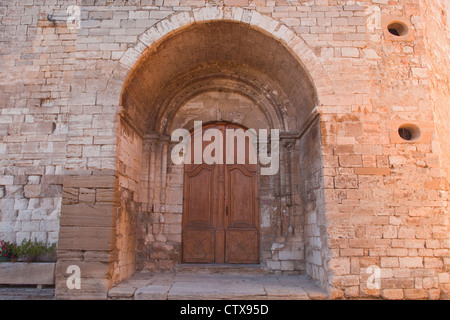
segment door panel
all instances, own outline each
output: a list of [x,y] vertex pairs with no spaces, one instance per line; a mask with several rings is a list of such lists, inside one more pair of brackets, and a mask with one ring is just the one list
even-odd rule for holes
[[226,230],[226,263],[237,263],[244,264],[255,263],[259,263],[259,247],[258,243],[259,241],[259,237],[258,232],[254,228],[250,229],[238,228],[235,228]]
[[214,228],[187,228],[183,230],[183,256],[184,262],[191,263],[214,263],[215,257],[214,232]]
[[259,257],[258,207],[257,202],[257,170],[256,166],[235,165],[228,165],[225,170],[226,172],[226,191],[227,197],[226,201],[229,206],[228,214],[226,217],[226,243],[225,258],[227,263],[259,263]]
[[[182,252],[184,263],[259,263],[259,215],[257,197],[257,165],[247,164],[221,164],[217,165],[199,164],[185,165],[184,184]],[[234,129],[238,127],[227,124],[217,124],[209,127],[219,129],[224,133],[227,128]],[[203,142],[203,148],[207,147],[208,143]],[[204,127],[203,132],[209,129]],[[226,140],[224,144],[226,149]]]
[[186,196],[187,214],[185,218],[185,225],[201,225],[213,227],[213,219],[214,201],[215,199],[214,194],[215,184],[214,167],[201,165],[191,172],[186,172]]
[[228,199],[229,209],[228,228],[233,227],[255,227],[255,200],[256,198],[254,193],[255,175],[244,168],[240,166],[227,166],[227,170],[228,194],[229,195]]

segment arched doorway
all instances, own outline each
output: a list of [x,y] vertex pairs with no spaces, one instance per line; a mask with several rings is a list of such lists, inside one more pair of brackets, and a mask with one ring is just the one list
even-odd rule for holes
[[[308,261],[317,263],[317,250],[307,246],[311,243],[317,244],[322,231],[314,226],[315,220],[306,218],[304,208],[312,215],[316,214],[316,200],[314,192],[320,188],[321,174],[320,127],[316,110],[317,97],[315,88],[307,71],[286,45],[262,31],[247,24],[233,21],[207,21],[186,26],[156,42],[144,52],[129,74],[122,91],[121,103],[123,107],[120,126],[125,138],[119,135],[118,166],[123,173],[123,185],[132,186],[135,191],[129,193],[139,205],[138,219],[123,223],[135,226],[123,228],[136,230],[135,247],[123,243],[125,254],[138,270],[172,270],[177,264],[191,260],[185,259],[184,220],[186,205],[184,194],[186,184],[184,166],[173,163],[169,157],[176,143],[171,140],[172,131],[181,128],[192,131],[195,121],[234,123],[246,128],[279,130],[280,154],[279,169],[274,175],[258,176],[256,186],[258,213],[254,230],[260,235],[252,238],[258,254],[248,261],[240,258],[226,260],[226,236],[218,242],[212,233],[203,236],[214,240],[209,240],[210,252],[197,259],[206,262],[218,262],[259,261],[262,266],[272,271],[302,273],[308,270]],[[130,155],[134,155],[140,154],[141,163],[130,161]],[[214,234],[227,231],[220,224]],[[224,201],[221,206],[224,213],[227,205]],[[131,131],[134,135],[132,140],[127,140]],[[305,238],[305,230],[313,236]]]
[[[258,166],[251,158],[256,155],[252,145],[251,136],[246,138],[242,127],[228,123],[218,122],[197,129],[202,131],[202,155],[208,155],[207,150],[211,144],[215,144],[210,153],[215,159],[209,161],[203,157],[201,163],[196,164],[192,161],[184,166],[182,261],[188,263],[259,263],[259,220],[258,197]],[[199,138],[192,131],[191,138],[191,150],[195,149],[195,139]],[[214,132],[214,137],[209,142],[207,136],[209,132]],[[243,142],[240,147],[237,142],[240,132]],[[194,160],[193,151],[190,157]]]
[[[84,255],[84,247],[79,253],[94,261],[96,273],[86,277],[87,288],[100,291],[131,276],[137,270],[169,270],[182,261],[182,238],[184,167],[172,163],[169,156],[173,146],[170,137],[172,131],[177,128],[192,129],[194,121],[228,121],[249,128],[279,129],[280,133],[280,167],[277,174],[258,178],[259,234],[259,260],[262,266],[274,272],[306,273],[325,284],[327,280],[327,231],[323,190],[323,172],[319,118],[317,114],[318,92],[321,97],[332,94],[332,86],[319,60],[303,39],[278,20],[249,9],[206,7],[187,12],[178,12],[157,23],[140,36],[135,46],[129,47],[116,66],[107,82],[102,97],[113,102],[104,111],[116,113],[117,136],[114,159],[108,159],[107,168],[114,167],[104,179],[93,175],[89,183],[97,188],[96,198],[101,202],[96,208],[99,212],[101,228],[86,227],[84,219],[72,219],[72,213],[77,214],[76,207],[65,208],[63,215],[69,217],[69,231],[60,233],[61,248],[72,250],[73,242],[69,232],[86,232],[95,240]],[[78,254],[58,262],[59,271],[79,259]],[[227,108],[217,101],[222,95],[234,102]],[[76,176],[74,182],[86,184],[85,178]],[[60,278],[59,289],[65,291],[65,279]],[[72,184],[68,183],[63,187],[70,194]]]

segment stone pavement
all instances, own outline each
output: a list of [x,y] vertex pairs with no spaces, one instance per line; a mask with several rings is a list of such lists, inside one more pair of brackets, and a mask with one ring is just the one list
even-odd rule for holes
[[40,289],[36,288],[16,287],[0,287],[0,300],[53,300],[55,291],[54,288],[44,288]]
[[187,271],[183,272],[163,273],[148,273],[144,272],[138,273],[111,289],[108,294],[109,299],[159,300],[274,300],[324,300],[329,297],[324,290],[316,286],[304,275],[284,275],[221,273],[195,273]]

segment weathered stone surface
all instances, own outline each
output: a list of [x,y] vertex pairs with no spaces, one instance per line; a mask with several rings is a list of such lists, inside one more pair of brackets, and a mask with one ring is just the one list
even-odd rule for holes
[[238,286],[236,283],[224,281],[220,281],[219,283],[209,282],[200,282],[190,283],[176,282],[172,287],[167,298],[170,300],[188,300],[192,299],[197,300],[233,299],[244,300],[249,299],[253,300],[257,299],[261,299],[267,295],[264,289],[260,284],[251,283],[246,283],[245,286]]
[[27,263],[15,262],[13,263],[0,263],[0,284],[19,285],[55,285],[55,263]]
[[52,288],[0,288],[0,300],[54,300],[55,292],[56,291]]
[[114,229],[110,227],[94,227],[80,226],[82,227],[74,226],[61,226],[58,244],[59,248],[66,250],[104,250],[108,251],[112,249],[112,244]]
[[[105,299],[107,287],[130,276],[138,268],[171,270],[182,259],[183,167],[170,163],[170,132],[177,128],[192,128],[193,120],[234,122],[252,128],[281,129],[282,144],[279,176],[259,176],[260,263],[275,272],[305,273],[328,290],[333,298],[375,297],[413,299],[448,297],[448,178],[450,174],[449,67],[449,4],[443,0],[334,2],[320,1],[190,1],[124,1],[119,7],[100,1],[82,6],[81,22],[66,12],[73,0],[39,2],[30,7],[28,1],[11,1],[1,6],[2,51],[0,67],[0,239],[16,242],[31,238],[58,243],[62,260],[112,262],[115,267],[109,278],[92,278],[88,293]],[[366,281],[374,267],[380,267],[383,281],[381,290],[366,290]],[[69,297],[70,293],[57,289],[57,293]]]
[[85,227],[113,227],[115,222],[113,220],[113,209],[112,205],[100,205],[90,206],[83,204],[77,205],[63,205],[62,207],[61,226]]
[[327,299],[327,293],[317,287],[309,280],[303,276],[245,275],[229,273],[223,274],[206,272],[206,273],[183,272],[174,274],[148,273],[137,273],[129,279],[109,290],[108,296],[112,299],[128,299],[133,291],[135,300],[155,300],[179,299],[183,300],[220,299],[281,299],[294,300]]
[[[108,293],[108,298],[113,299],[131,299],[135,297],[136,288],[134,287],[130,287],[122,286],[120,287],[115,287],[109,290]],[[147,291],[144,295],[142,291],[139,295],[142,299],[138,299],[134,298],[137,300],[148,300],[144,297],[147,293]],[[154,299],[147,299],[150,300],[159,300],[156,298]],[[161,300],[165,300],[163,299],[158,299]]]
[[171,286],[167,285],[149,285],[149,286],[142,288],[140,288],[135,291],[134,298],[136,300],[167,300],[168,296],[168,293],[171,288]]
[[64,188],[72,188],[76,187],[77,188],[102,188],[113,187],[115,182],[115,176],[66,176],[64,179]]

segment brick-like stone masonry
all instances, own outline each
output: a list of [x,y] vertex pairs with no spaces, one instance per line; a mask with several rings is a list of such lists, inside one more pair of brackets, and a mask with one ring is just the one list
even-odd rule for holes
[[[0,239],[19,242],[30,237],[58,244],[57,298],[91,297],[106,298],[107,289],[139,270],[169,270],[180,261],[182,202],[182,170],[170,164],[169,130],[198,117],[209,120],[225,120],[280,128],[284,136],[280,175],[261,182],[261,263],[276,273],[305,273],[327,290],[330,298],[447,299],[450,288],[449,266],[448,177],[450,171],[449,116],[450,83],[449,4],[444,0],[417,0],[399,1],[377,0],[302,0],[298,1],[232,0],[217,1],[191,0],[68,0],[60,1],[14,0],[0,3]],[[67,265],[78,264],[83,272],[83,289],[72,293],[65,287]],[[421,131],[411,142],[400,138],[398,128],[406,123]],[[381,288],[367,287],[371,265],[381,268]],[[70,5],[80,7],[80,29],[67,27],[74,11],[67,12]],[[394,36],[387,30],[390,22],[400,22],[408,28],[407,35]],[[230,94],[225,100],[237,102],[221,108],[219,88]],[[214,92],[213,96],[197,96],[203,88]],[[256,108],[249,116],[245,108]]]

